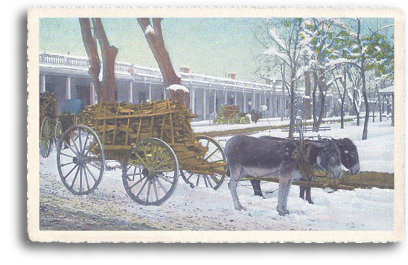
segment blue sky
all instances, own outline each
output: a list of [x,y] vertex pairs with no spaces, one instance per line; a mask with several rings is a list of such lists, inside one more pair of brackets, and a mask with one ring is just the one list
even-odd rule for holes
[[[252,74],[256,66],[252,58],[263,51],[253,36],[254,27],[262,20],[254,18],[165,18],[162,22],[163,32],[166,45],[176,71],[183,66],[190,67],[191,72],[195,73],[222,77],[226,77],[228,73],[235,72],[240,80],[256,81],[257,77]],[[102,18],[108,38],[111,44],[119,48],[117,61],[133,63],[137,65],[146,66],[157,68],[157,65],[144,37],[136,18]],[[40,52],[68,54],[79,56],[86,56],[81,36],[79,23],[77,18],[41,18],[40,23]],[[393,23],[391,19],[366,19],[364,23],[369,23],[372,28],[378,23],[381,25]]]

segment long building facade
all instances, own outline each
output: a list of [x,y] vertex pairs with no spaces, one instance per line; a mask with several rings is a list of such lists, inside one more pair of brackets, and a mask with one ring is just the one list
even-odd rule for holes
[[[222,78],[190,73],[188,67],[182,67],[179,73],[182,79],[182,85],[188,88],[190,92],[190,107],[192,112],[197,115],[196,120],[206,120],[218,113],[222,105],[238,105],[242,113],[254,110],[260,113],[263,105],[268,107],[262,111],[263,117],[279,117],[288,115],[289,99],[286,91],[282,90],[282,85],[280,81],[263,84],[235,80],[235,74],[231,73],[229,78]],[[64,103],[67,99],[76,98],[82,99],[86,105],[98,103],[92,80],[88,72],[89,68],[89,62],[88,58],[64,55],[44,53],[39,55],[40,77],[40,93],[48,91],[54,92],[57,99],[58,112],[61,112]],[[138,66],[128,63],[116,62],[115,73],[118,89],[118,100],[137,104],[166,98],[165,87],[160,71],[156,69]]]

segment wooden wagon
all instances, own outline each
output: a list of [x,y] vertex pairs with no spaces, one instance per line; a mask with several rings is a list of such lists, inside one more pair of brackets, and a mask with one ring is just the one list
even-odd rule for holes
[[[190,123],[193,115],[183,104],[169,100],[163,100],[142,104],[135,104],[111,102],[101,103],[87,107],[82,113],[83,124],[73,126],[65,132],[57,152],[57,166],[62,181],[67,189],[77,195],[88,194],[96,189],[100,183],[108,161],[119,161],[118,167],[122,169],[122,181],[128,195],[136,202],[143,205],[159,205],[166,201],[173,193],[177,185],[179,175],[192,187],[203,185],[216,190],[222,183],[224,179],[227,165],[223,151],[220,145],[214,139],[204,136],[195,136]],[[70,138],[64,137],[71,134]]]
[[64,112],[64,108],[68,105],[71,100],[80,100],[78,99],[71,99],[64,103],[63,114],[57,115],[56,109],[57,101],[53,92],[45,92],[40,94],[40,134],[39,145],[40,153],[42,157],[47,158],[51,151],[54,141],[58,148],[59,144],[58,142],[61,138],[64,131],[73,125],[79,123],[79,119],[78,113]]

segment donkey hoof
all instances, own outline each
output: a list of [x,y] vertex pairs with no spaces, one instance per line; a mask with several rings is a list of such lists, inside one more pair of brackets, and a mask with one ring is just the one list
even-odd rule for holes
[[243,210],[246,211],[246,208],[241,205],[237,207],[234,208],[238,211],[239,211]]
[[277,210],[279,215],[281,216],[285,216],[285,215],[289,214],[289,211],[285,209],[286,210]]

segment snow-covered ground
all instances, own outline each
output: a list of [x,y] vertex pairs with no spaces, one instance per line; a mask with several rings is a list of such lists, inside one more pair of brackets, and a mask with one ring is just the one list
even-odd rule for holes
[[[278,184],[262,182],[262,188],[265,193],[265,199],[253,195],[249,182],[241,182],[238,188],[238,196],[246,211],[238,211],[234,210],[231,196],[227,186],[228,178],[218,190],[202,187],[190,188],[180,177],[177,188],[169,200],[160,206],[141,206],[132,201],[127,195],[122,185],[121,170],[106,171],[99,187],[93,194],[79,198],[69,193],[59,179],[56,163],[56,154],[54,149],[48,158],[41,158],[40,177],[41,186],[55,181],[56,194],[63,193],[67,196],[71,196],[75,200],[89,200],[103,195],[109,198],[106,202],[107,206],[115,201],[115,207],[122,209],[128,213],[143,217],[151,226],[166,230],[254,230],[287,231],[293,230],[302,231],[308,230],[321,231],[389,231],[394,229],[394,190],[376,189],[359,189],[351,191],[340,190],[331,193],[317,188],[312,189],[313,206],[300,198],[298,186],[292,186],[289,195],[288,204],[289,216],[279,216],[276,210]],[[331,124],[332,131],[321,132],[321,136],[344,137],[350,137],[357,146],[360,158],[361,170],[368,171],[393,172],[394,148],[394,131],[389,122],[378,122],[369,124],[369,140],[361,141],[362,126],[357,127],[351,122],[346,124],[346,129],[341,130],[339,124]],[[286,137],[288,133],[276,130],[254,134],[258,136],[267,134],[271,135]],[[229,137],[221,137],[220,142],[223,146]],[[307,135],[313,134],[308,131]]]

